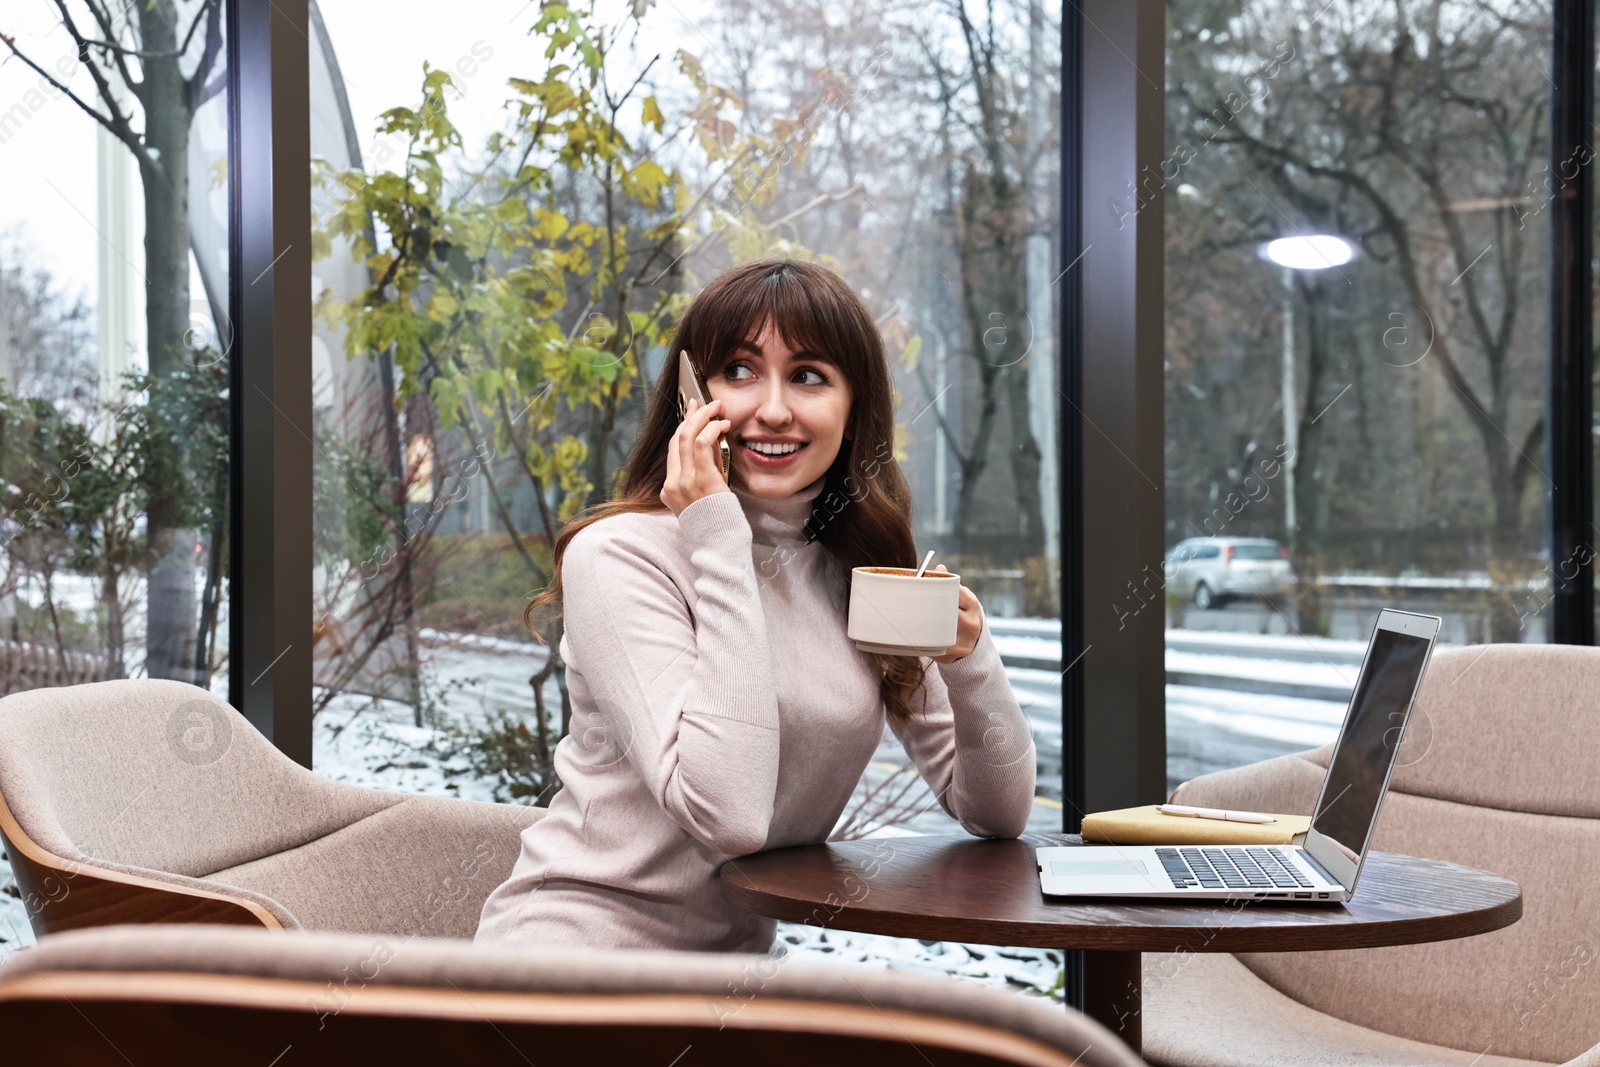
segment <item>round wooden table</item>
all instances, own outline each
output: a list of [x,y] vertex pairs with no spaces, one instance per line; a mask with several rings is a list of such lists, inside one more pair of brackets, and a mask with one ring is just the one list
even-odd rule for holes
[[1138,1008],[1142,952],[1255,952],[1348,949],[1448,940],[1504,928],[1522,916],[1521,888],[1509,879],[1455,863],[1370,851],[1352,900],[1346,904],[1299,905],[1246,899],[1168,903],[1125,901],[1082,902],[1042,895],[1034,848],[1083,844],[1076,835],[1030,833],[1016,839],[982,839],[965,836],[894,837],[778,849],[729,860],[720,868],[723,896],[749,912],[827,928],[923,939],[1012,946],[1084,950],[1084,1010],[1140,1051],[1142,1030]]

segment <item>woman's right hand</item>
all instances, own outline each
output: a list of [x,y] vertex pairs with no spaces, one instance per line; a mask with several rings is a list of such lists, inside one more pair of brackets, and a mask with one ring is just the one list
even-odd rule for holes
[[702,407],[690,398],[686,414],[669,443],[667,453],[667,474],[660,498],[676,516],[680,514],[694,501],[714,493],[732,491],[722,477],[718,438],[732,428],[729,420],[714,418],[721,410],[721,399],[714,399]]

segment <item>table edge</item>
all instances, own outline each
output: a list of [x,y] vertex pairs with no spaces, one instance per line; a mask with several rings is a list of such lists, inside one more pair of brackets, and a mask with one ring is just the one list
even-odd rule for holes
[[[1477,909],[1430,916],[1368,920],[1345,924],[1308,923],[1301,926],[1220,926],[1211,924],[1127,927],[1088,923],[1042,923],[1031,920],[912,915],[904,912],[867,912],[853,910],[847,900],[839,904],[774,895],[754,885],[727,860],[718,870],[723,897],[748,912],[778,920],[834,930],[963,943],[1108,951],[1280,952],[1297,951],[1332,951],[1443,942],[1488,933],[1514,925],[1523,915],[1523,892],[1519,883],[1502,875],[1446,860],[1373,850],[1367,858],[1378,855],[1417,859],[1470,871],[1505,883],[1513,892],[1505,899]],[[924,843],[974,841],[983,839],[944,835],[916,839]],[[857,842],[828,842],[794,847],[839,849]],[[1262,901],[1266,908],[1292,908],[1305,906]],[[1076,835],[1028,834],[1023,837],[1072,838]],[[1224,901],[1193,901],[1199,907]],[[1342,904],[1316,905],[1318,910]]]

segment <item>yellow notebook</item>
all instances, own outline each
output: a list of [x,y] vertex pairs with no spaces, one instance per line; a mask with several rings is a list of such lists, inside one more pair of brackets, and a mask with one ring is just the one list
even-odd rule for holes
[[1211,844],[1292,844],[1296,835],[1303,835],[1309,828],[1310,816],[1275,815],[1277,822],[1265,824],[1232,822],[1211,819],[1166,815],[1157,810],[1157,805],[1142,806],[1088,814],[1083,818],[1080,834],[1086,844],[1168,845]]

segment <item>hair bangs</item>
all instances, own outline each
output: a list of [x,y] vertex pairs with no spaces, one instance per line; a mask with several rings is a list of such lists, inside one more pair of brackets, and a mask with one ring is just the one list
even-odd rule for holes
[[716,331],[704,354],[694,352],[702,371],[708,377],[717,373],[740,354],[739,341],[755,342],[769,323],[791,352],[809,351],[847,371],[860,362],[860,353],[842,328],[836,295],[820,291],[807,277],[792,269],[779,269],[728,287],[715,319]]

